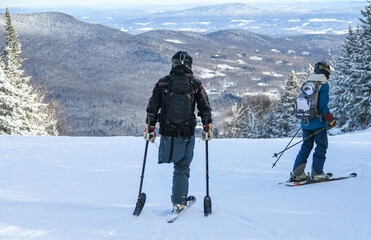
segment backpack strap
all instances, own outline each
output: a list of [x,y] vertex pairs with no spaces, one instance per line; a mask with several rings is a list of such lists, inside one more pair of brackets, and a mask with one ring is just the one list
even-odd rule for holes
[[170,75],[168,75],[164,77],[159,80],[157,84],[160,89],[167,88],[168,88],[170,81],[171,80]]
[[314,93],[312,95],[311,103],[311,107],[314,108],[315,112],[315,117],[321,118],[319,119],[322,120],[322,115],[319,110],[319,94],[321,86],[326,82],[320,81],[314,81],[315,87]]

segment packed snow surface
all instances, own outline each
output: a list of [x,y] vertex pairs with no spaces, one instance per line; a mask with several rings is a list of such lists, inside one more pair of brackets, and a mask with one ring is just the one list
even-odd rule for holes
[[[300,145],[288,150],[272,170],[271,165],[275,160],[271,155],[284,149],[290,139],[255,140],[251,139],[215,139],[209,142],[210,178],[210,194],[213,206],[213,214],[204,218],[203,209],[203,199],[205,195],[205,144],[200,139],[196,139],[195,154],[191,168],[190,193],[197,198],[197,202],[173,224],[163,222],[172,208],[170,200],[172,164],[157,165],[157,144],[150,144],[144,180],[143,191],[147,196],[147,201],[139,218],[132,215],[137,198],[145,143],[142,137],[42,137],[0,136],[0,239],[94,240],[109,239],[125,240],[142,239],[176,239],[213,239],[218,240],[233,239],[316,239],[320,240],[327,239],[371,239],[371,160],[371,130],[362,132],[329,137],[329,146],[325,168],[336,176],[343,176],[353,172],[358,172],[357,178],[296,187],[291,188],[277,183],[287,180]],[[309,163],[306,171],[310,171]]]

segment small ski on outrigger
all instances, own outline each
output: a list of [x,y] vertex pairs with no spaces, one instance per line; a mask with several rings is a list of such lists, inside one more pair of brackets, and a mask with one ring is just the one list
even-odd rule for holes
[[333,174],[331,173],[326,173],[327,178],[325,179],[319,180],[315,180],[310,178],[306,180],[297,182],[292,182],[288,181],[279,183],[280,184],[284,184],[287,186],[293,187],[296,186],[300,186],[310,184],[325,182],[341,180],[351,178],[353,178],[357,176],[357,173],[352,173],[347,176],[337,177],[333,177]]
[[186,211],[196,202],[196,198],[193,196],[189,196],[187,200],[187,204],[185,208],[180,212],[179,213],[175,212],[173,212],[169,215],[166,217],[165,221],[168,223],[172,223],[180,216]]

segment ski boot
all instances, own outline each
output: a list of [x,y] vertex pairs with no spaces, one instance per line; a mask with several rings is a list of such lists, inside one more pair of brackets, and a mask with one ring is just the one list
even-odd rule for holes
[[314,174],[311,175],[311,179],[315,181],[324,180],[328,179],[328,177],[325,172],[321,172],[323,173],[318,175]]
[[184,210],[186,206],[185,205],[173,203],[173,211],[171,212],[176,213],[178,214]]
[[307,180],[307,176],[305,172],[303,172],[303,174],[297,176],[293,174],[295,173],[291,172],[290,175],[289,183],[290,182],[298,182]]

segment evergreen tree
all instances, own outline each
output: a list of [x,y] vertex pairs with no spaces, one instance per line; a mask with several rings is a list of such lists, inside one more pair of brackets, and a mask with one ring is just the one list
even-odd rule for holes
[[272,105],[272,101],[269,97],[262,95],[248,97],[242,104],[236,104],[232,109],[230,114],[231,118],[226,121],[224,127],[226,132],[222,134],[225,136],[223,137],[251,138],[257,138],[261,137],[261,126],[263,123],[263,119],[270,105]]
[[371,86],[371,1],[368,0],[368,4],[362,13],[364,19],[360,18],[361,24],[353,32],[350,27],[348,34],[342,53],[336,66],[336,75],[333,79],[333,98],[330,106],[338,122],[340,128],[344,131],[351,131],[360,129],[364,129],[370,126],[371,108],[370,104]]
[[16,89],[11,85],[4,72],[4,64],[0,59],[0,134],[10,134],[16,131],[17,127],[17,123],[14,119],[14,115],[16,110],[19,103],[18,98],[14,97],[14,95],[18,95]]
[[292,71],[289,76],[289,77],[285,82],[285,91],[276,105],[271,106],[267,113],[266,117],[264,121],[265,125],[265,131],[264,135],[267,137],[288,137],[293,135],[297,131],[300,122],[298,120],[295,116],[294,109],[296,98],[299,92],[300,88],[299,82],[294,71]]
[[370,126],[371,122],[371,107],[370,103],[371,89],[371,1],[369,0],[365,10],[361,14],[365,17],[360,19],[361,23],[359,34],[360,38],[359,45],[359,53],[355,55],[355,61],[358,63],[354,65],[354,71],[357,73],[358,77],[354,87],[354,94],[349,114],[352,119],[347,123],[349,130],[361,129],[365,129]]
[[356,76],[353,75],[352,71],[352,67],[354,63],[353,57],[357,49],[356,45],[358,41],[358,34],[359,30],[358,28],[354,31],[350,25],[349,27],[348,34],[340,56],[336,64],[335,69],[336,69],[335,74],[330,80],[332,84],[330,97],[331,97],[330,105],[331,111],[337,119],[338,126],[343,126],[346,124],[348,117],[348,109],[345,108],[346,103],[349,102],[352,97],[351,89],[353,88],[352,84],[355,80]]
[[[3,103],[4,109],[0,110],[3,114],[5,125],[5,118],[10,127],[4,128],[3,133],[10,134],[33,135],[46,135],[50,134],[57,135],[58,133],[56,129],[56,119],[47,104],[43,102],[44,98],[42,94],[36,92],[30,82],[30,77],[25,77],[24,72],[21,68],[23,62],[21,46],[16,33],[12,25],[11,17],[7,8],[6,10],[5,17],[6,27],[5,25],[6,42],[1,57],[2,67],[5,77],[0,87],[4,89],[2,93],[7,95],[9,99],[14,99],[7,106]],[[5,89],[9,89],[9,84],[13,87],[11,90],[7,91]]]

